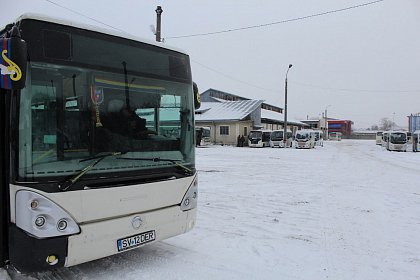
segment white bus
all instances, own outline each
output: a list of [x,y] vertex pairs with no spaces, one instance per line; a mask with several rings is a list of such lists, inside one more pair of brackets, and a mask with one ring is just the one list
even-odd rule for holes
[[378,131],[377,133],[376,131],[376,145],[381,145],[382,143],[382,139],[383,133],[382,131]]
[[211,144],[211,138],[210,134],[211,130],[210,127],[196,127],[196,145],[201,146],[207,146]]
[[391,131],[389,135],[388,141],[387,144],[387,150],[392,151],[401,151],[406,152],[407,150],[407,133],[402,131]]
[[384,131],[382,135],[381,146],[386,148],[387,146],[390,132],[388,131]]
[[[283,130],[275,130],[271,133],[270,138],[270,147],[274,148],[275,147],[283,148],[285,147],[284,138],[283,136],[284,132]],[[292,142],[293,140],[292,133],[289,129],[287,132],[286,147],[292,147]]]
[[342,133],[340,132],[330,132],[329,135],[329,140],[334,141],[341,141],[342,137]]
[[419,152],[420,150],[420,130],[417,130],[412,133],[412,142],[413,152]]
[[315,146],[319,146],[323,147],[323,131],[319,130],[315,130],[314,132],[315,136]]
[[304,148],[308,149],[315,148],[315,134],[313,130],[307,129],[303,129],[305,130],[300,130],[296,132],[295,139],[295,149]]
[[407,132],[407,142],[408,144],[412,144],[412,133],[411,132]]
[[268,147],[270,146],[270,142],[271,130],[251,130],[248,136],[248,146],[251,147]]
[[196,220],[197,192],[197,176],[195,164],[194,127],[194,106],[199,107],[198,91],[192,81],[189,56],[180,50],[115,32],[97,29],[72,22],[67,22],[37,15],[24,15],[0,33],[1,66],[0,121],[0,266],[9,263],[21,271],[30,272],[71,266],[112,255],[187,232],[193,228]]

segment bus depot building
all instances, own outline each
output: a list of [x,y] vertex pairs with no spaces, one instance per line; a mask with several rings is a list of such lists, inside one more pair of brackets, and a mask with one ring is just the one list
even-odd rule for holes
[[[239,137],[244,136],[246,140],[251,130],[262,129],[275,130],[284,128],[284,120],[283,109],[266,103],[262,100],[253,100],[213,89],[209,89],[200,95],[201,101],[201,108],[195,111],[195,123],[197,127],[205,127],[210,128],[210,142],[214,144],[231,145],[236,145]],[[299,121],[290,119],[288,122],[288,129],[294,131],[307,127],[307,125]]]

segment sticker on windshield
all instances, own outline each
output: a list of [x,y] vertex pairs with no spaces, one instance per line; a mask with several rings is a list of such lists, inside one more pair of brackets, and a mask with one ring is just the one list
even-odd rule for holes
[[93,103],[99,105],[101,105],[103,103],[104,99],[104,92],[102,87],[94,87],[92,91],[91,98]]

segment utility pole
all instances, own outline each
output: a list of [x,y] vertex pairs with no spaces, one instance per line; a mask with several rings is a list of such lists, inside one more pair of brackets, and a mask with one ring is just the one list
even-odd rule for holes
[[393,112],[393,119],[392,126],[392,130],[395,130],[395,112]]
[[285,98],[284,123],[283,140],[284,144],[284,148],[286,148],[287,140],[287,76],[289,71],[292,66],[292,64],[289,64],[286,74],[285,81]]
[[155,11],[157,15],[157,21],[156,36],[156,40],[157,42],[161,42],[161,15],[163,12],[161,6],[157,6],[156,10]]
[[328,124],[328,120],[327,111],[328,107],[332,106],[331,105],[327,105],[329,106],[326,106],[325,111],[325,126],[326,136],[325,134],[324,139],[329,140]]

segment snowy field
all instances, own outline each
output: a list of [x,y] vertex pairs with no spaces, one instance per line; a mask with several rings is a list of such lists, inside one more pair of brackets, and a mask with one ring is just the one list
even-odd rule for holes
[[0,278],[23,279],[170,279],[340,279],[358,280],[373,279],[420,279],[420,153],[387,152],[370,141],[344,140],[340,142],[326,142],[324,146],[313,150],[275,149],[268,148],[260,149],[215,146],[197,149],[197,168],[199,172],[199,205],[197,225],[194,230],[184,235],[115,256],[62,270],[26,275],[0,270]]

